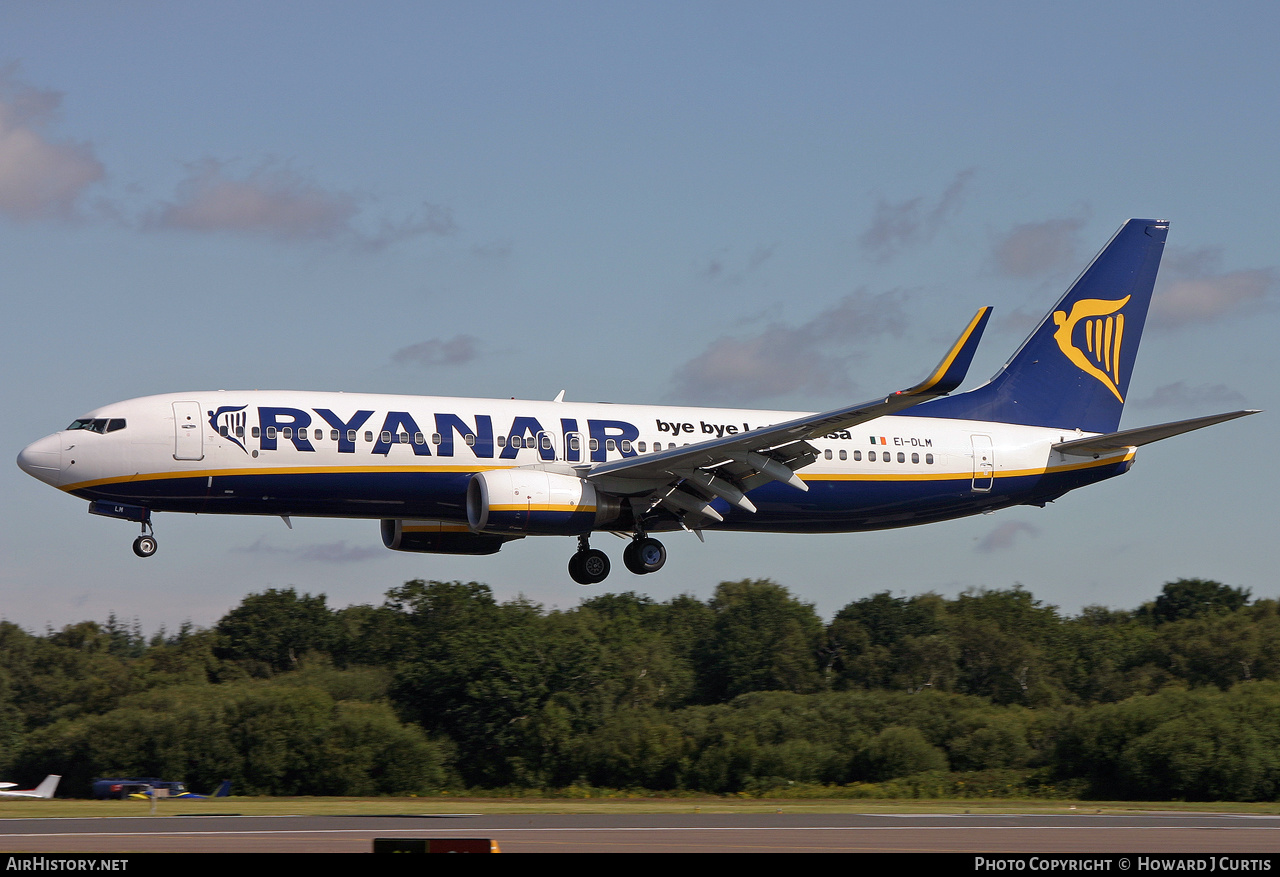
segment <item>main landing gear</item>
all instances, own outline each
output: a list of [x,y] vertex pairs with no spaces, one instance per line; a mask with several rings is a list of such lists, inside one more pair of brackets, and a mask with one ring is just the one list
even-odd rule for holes
[[623,554],[624,564],[628,570],[637,575],[649,574],[658,571],[665,563],[667,555],[666,550],[661,542],[650,537],[637,536],[628,545]]
[[589,538],[586,534],[578,538],[578,550],[571,557],[568,564],[568,568],[571,578],[576,582],[583,585],[597,584],[602,581],[608,576],[611,566],[609,559],[603,551],[589,548]]
[[[612,565],[604,551],[589,548],[589,535],[581,535],[578,540],[578,551],[570,558],[568,569],[572,580],[583,585],[596,584],[603,581],[609,574]],[[658,571],[665,563],[667,555],[665,547],[660,541],[637,534],[628,545],[623,554],[624,565],[633,573],[641,575]]]

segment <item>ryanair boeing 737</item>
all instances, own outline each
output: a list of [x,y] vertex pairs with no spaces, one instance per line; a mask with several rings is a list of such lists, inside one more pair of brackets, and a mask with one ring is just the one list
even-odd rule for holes
[[623,563],[635,574],[655,573],[666,561],[666,549],[652,534],[673,531],[852,532],[935,522],[1022,504],[1042,506],[1071,490],[1128,472],[1138,446],[1255,412],[1245,410],[1117,432],[1168,228],[1167,222],[1135,219],[1124,224],[1003,368],[988,383],[966,393],[948,395],[962,383],[991,310],[980,309],[934,371],[920,383],[882,398],[817,414],[582,403],[529,401],[278,391],[213,391],[146,397],[104,406],[22,449],[17,462],[25,472],[89,503],[89,512],[140,523],[133,551],[143,558],[156,552],[152,512],[276,515],[380,519],[383,544],[399,551],[484,555],[526,535],[576,536],[569,574],[582,585],[601,582],[611,570],[608,556],[588,543],[598,530],[630,536]]

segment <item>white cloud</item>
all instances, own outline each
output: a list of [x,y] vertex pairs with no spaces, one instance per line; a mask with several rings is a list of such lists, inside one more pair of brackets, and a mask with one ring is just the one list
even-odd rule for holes
[[1166,327],[1199,326],[1237,313],[1246,312],[1263,304],[1269,297],[1276,280],[1275,270],[1270,268],[1221,272],[1222,251],[1218,248],[1203,248],[1190,251],[1174,251],[1166,255],[1160,278],[1160,283],[1153,300],[1149,319],[1152,325]]
[[1077,261],[1078,242],[1077,237],[1086,220],[1078,218],[1061,218],[1017,226],[995,244],[993,254],[996,270],[1003,275],[1024,278],[1047,274],[1064,265]]
[[374,233],[361,231],[356,221],[361,211],[361,198],[351,193],[329,190],[276,161],[265,161],[244,175],[234,175],[231,163],[209,158],[188,166],[188,175],[179,185],[174,199],[153,211],[143,224],[150,230],[174,230],[262,235],[282,241],[328,241],[351,244],[363,248],[378,249],[399,241],[422,235],[447,236],[458,231],[451,208],[424,202],[418,214],[400,222],[383,219]]
[[1183,381],[1158,386],[1149,397],[1131,402],[1136,408],[1156,408],[1199,409],[1211,406],[1229,406],[1243,404],[1245,400],[1243,395],[1223,384],[1192,386]]
[[188,166],[188,177],[179,184],[176,200],[162,206],[147,222],[151,227],[197,231],[224,231],[267,234],[282,239],[332,238],[346,233],[359,208],[355,197],[348,194],[328,192],[286,168],[270,163],[260,166],[240,180],[227,175],[228,163],[210,159]]
[[448,339],[431,339],[398,349],[392,354],[391,359],[394,364],[402,366],[415,366],[428,367],[458,365],[472,361],[478,357],[478,339],[470,335],[460,334]]
[[84,191],[105,177],[105,170],[87,143],[60,142],[50,138],[48,131],[62,99],[60,93],[35,89],[16,80],[16,65],[0,69],[0,212],[17,221],[75,218]]
[[314,543],[294,548],[280,548],[268,544],[263,536],[248,546],[232,549],[240,553],[274,555],[294,558],[298,560],[329,564],[341,564],[357,562],[381,557],[385,555],[385,549],[379,547],[350,545],[344,540],[328,543]]
[[861,246],[878,261],[887,260],[906,247],[931,240],[950,216],[959,208],[964,189],[974,172],[970,169],[960,172],[931,208],[927,208],[923,196],[892,203],[882,198],[878,201],[871,225],[860,237]]
[[1011,521],[999,525],[978,543],[975,550],[981,553],[991,553],[1011,549],[1014,545],[1017,536],[1021,533],[1025,533],[1033,537],[1039,534],[1039,529],[1032,525],[1024,522]]
[[[714,256],[710,258],[697,271],[698,276],[706,280],[734,284],[742,282],[746,276],[759,268],[772,257],[777,245],[757,245],[747,256],[744,263],[739,259],[730,259],[730,252],[728,248],[723,248]],[[741,263],[735,266],[734,262]]]
[[741,403],[798,392],[818,393],[851,387],[846,365],[858,356],[847,348],[847,342],[886,334],[900,336],[907,325],[902,305],[904,295],[897,291],[874,295],[860,289],[803,324],[793,326],[773,320],[756,334],[743,337],[721,337],[678,369],[674,377],[675,396],[683,401],[716,404]]

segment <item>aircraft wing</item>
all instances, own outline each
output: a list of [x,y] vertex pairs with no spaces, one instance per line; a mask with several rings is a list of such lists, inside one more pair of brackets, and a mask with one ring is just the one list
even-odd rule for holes
[[1190,419],[1056,443],[1051,448],[1063,454],[1082,456],[1092,456],[1147,444],[1177,435],[1259,412],[1256,408]]
[[817,451],[806,441],[886,416],[951,392],[962,383],[992,309],[988,307],[980,309],[936,368],[924,381],[881,399],[798,418],[786,422],[679,448],[597,464],[586,470],[584,476],[602,491],[630,497],[637,516],[658,507],[667,509],[696,531],[704,520],[720,521],[724,518],[709,503],[717,497],[749,512],[757,511],[745,493],[768,481],[781,481],[804,491],[809,487],[794,473],[817,459]]

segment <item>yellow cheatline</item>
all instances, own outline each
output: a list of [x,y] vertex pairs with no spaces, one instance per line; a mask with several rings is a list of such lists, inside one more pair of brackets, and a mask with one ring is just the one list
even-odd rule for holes
[[484,465],[454,466],[399,466],[376,465],[333,467],[319,466],[227,469],[220,470],[174,471],[151,473],[139,473],[125,477],[116,477],[92,480],[62,486],[63,491],[71,491],[109,484],[156,480],[269,475],[344,474],[366,474],[370,473],[399,474],[413,473],[422,474],[450,474],[476,472],[516,467]]
[[504,504],[500,505],[490,505],[490,510],[494,512],[517,511],[544,511],[573,513],[574,512],[596,512],[596,506],[578,506],[543,504]]
[[[969,480],[974,476],[971,470],[949,472],[915,473],[835,473],[799,475],[807,483],[826,481],[930,481]],[[1074,463],[1023,469],[996,470],[990,477],[999,478],[1022,477],[1073,471],[1103,466],[1133,459],[1135,451],[1131,448],[1121,457],[1114,456]]]

